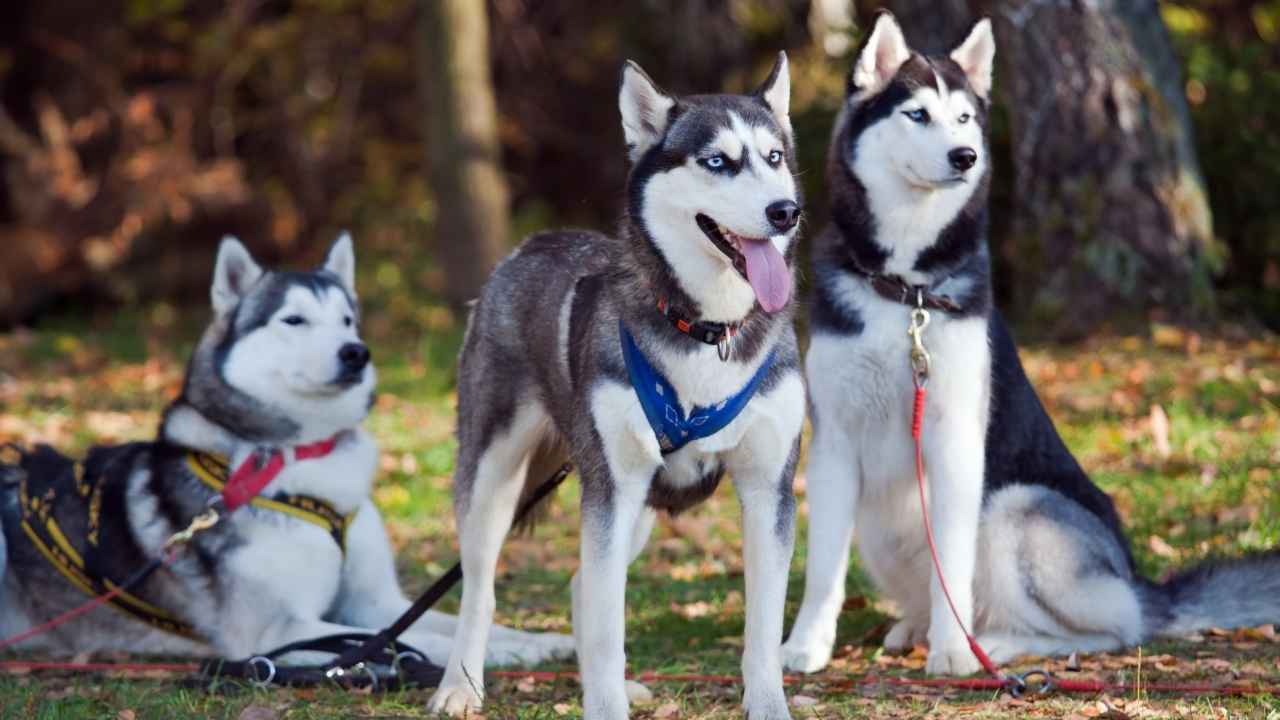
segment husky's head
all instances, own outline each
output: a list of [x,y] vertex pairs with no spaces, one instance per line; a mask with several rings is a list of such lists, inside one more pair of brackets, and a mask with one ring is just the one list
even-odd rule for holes
[[663,93],[636,64],[629,62],[623,68],[619,101],[625,138],[633,165],[628,182],[628,220],[641,247],[633,250],[653,253],[662,271],[695,306],[703,319],[726,322],[742,320],[757,302],[770,314],[786,308],[792,291],[790,260],[800,215],[799,192],[793,177],[795,162],[789,115],[789,74],[786,56],[780,52],[776,65],[761,87],[752,95],[709,95],[673,97]]
[[355,261],[350,235],[343,234],[332,246],[322,267],[312,272],[265,272],[237,239],[226,237],[220,245],[211,290],[214,321],[197,349],[184,392],[185,399],[199,411],[238,436],[260,442],[312,442],[358,425],[369,411],[376,379],[368,348],[359,338],[359,315],[354,284]]
[[[849,75],[847,100],[836,126],[829,171],[835,192],[848,194],[847,178],[859,186],[853,194],[864,197],[878,250],[906,266],[894,270],[905,274],[921,250],[934,244],[946,223],[970,209],[984,205],[990,165],[985,137],[995,46],[990,23],[986,18],[976,23],[965,40],[946,56],[927,56],[911,50],[891,13],[881,13],[866,40]],[[843,219],[837,206],[834,211],[838,223]]]

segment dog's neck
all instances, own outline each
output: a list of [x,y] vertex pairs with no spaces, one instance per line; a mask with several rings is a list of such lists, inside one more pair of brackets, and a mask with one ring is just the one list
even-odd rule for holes
[[[677,330],[657,307],[660,298],[694,319],[703,320],[701,306],[681,285],[655,246],[642,236],[642,231],[629,220],[624,221],[619,240],[619,248],[611,275],[612,294],[620,315],[633,332],[691,352],[705,348],[705,344]],[[790,322],[793,302],[783,311],[773,314],[766,313],[756,302],[742,318],[730,321],[736,325],[733,358],[751,360],[773,334],[773,330],[779,322]]]
[[[816,257],[843,266],[851,266],[866,275],[902,275],[909,285],[921,285],[948,294],[964,306],[966,315],[985,313],[991,305],[990,264],[986,239],[988,220],[987,202],[990,170],[981,178],[967,201],[927,238],[896,238],[883,236],[885,223],[876,215],[866,187],[841,158],[833,158],[828,165],[828,179],[832,192],[832,232],[822,234],[836,241],[820,239],[815,250]],[[927,190],[914,189],[901,195],[919,201],[918,213],[926,213],[933,199]],[[901,272],[903,263],[889,261],[903,246],[916,246],[905,272]]]

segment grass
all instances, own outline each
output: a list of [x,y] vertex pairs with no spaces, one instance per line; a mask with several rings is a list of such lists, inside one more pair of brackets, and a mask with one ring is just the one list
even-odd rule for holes
[[[1280,533],[1280,341],[1272,339],[1205,338],[1158,326],[1150,339],[1107,338],[1068,348],[1032,347],[1023,352],[1027,368],[1074,453],[1116,501],[1127,523],[1141,570],[1155,578],[1204,556],[1275,547]],[[162,305],[122,313],[50,320],[37,330],[0,335],[0,440],[46,441],[75,453],[94,443],[150,438],[162,407],[180,388],[183,362],[195,339],[204,312],[185,313]],[[457,557],[447,489],[454,462],[452,366],[461,335],[441,307],[400,302],[387,292],[366,303],[367,331],[379,370],[381,394],[369,423],[383,452],[375,499],[384,511],[405,587],[417,593]],[[631,571],[628,589],[628,659],[633,671],[734,675],[738,672],[743,598],[736,501],[727,485],[702,507],[675,520],[663,519],[648,549]],[[788,693],[805,699],[797,717],[1280,717],[1280,701],[1269,698],[1163,697],[1140,693],[1122,698],[1055,697],[1024,704],[986,694],[842,688],[840,680],[868,673],[919,675],[924,656],[888,657],[877,648],[891,616],[854,564],[836,659],[827,673],[800,680]],[[0,675],[0,718],[269,718],[424,717],[425,691],[367,695],[326,688],[269,692],[238,686],[186,687],[175,677],[132,678]],[[568,632],[568,581],[577,559],[577,487],[571,481],[557,495],[547,519],[532,534],[510,538],[499,569],[499,620],[526,628]],[[1144,647],[1140,654],[1085,656],[1079,676],[1116,680],[1280,680],[1280,644],[1264,629]],[[580,717],[579,687],[571,681],[543,684],[513,679],[491,682],[487,718]],[[739,718],[738,688],[695,684],[654,684],[655,702],[635,708],[634,718]],[[790,585],[788,626],[800,600],[804,562],[804,502]],[[378,265],[362,280],[394,286],[410,281]],[[1019,662],[1063,669],[1062,660]],[[442,605],[456,609],[457,590]]]

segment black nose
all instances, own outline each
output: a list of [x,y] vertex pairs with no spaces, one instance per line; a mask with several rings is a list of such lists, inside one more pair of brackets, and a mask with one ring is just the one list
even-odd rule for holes
[[948,158],[952,167],[961,172],[967,171],[975,165],[977,158],[977,153],[973,148],[965,147],[960,147],[951,150],[948,154]]
[[766,207],[765,213],[770,223],[778,230],[784,232],[790,230],[798,223],[801,213],[801,208],[792,200],[780,200],[772,203]]
[[344,369],[353,372],[362,370],[368,363],[370,359],[370,353],[368,349],[364,344],[358,343],[347,343],[342,346],[338,352],[339,359]]

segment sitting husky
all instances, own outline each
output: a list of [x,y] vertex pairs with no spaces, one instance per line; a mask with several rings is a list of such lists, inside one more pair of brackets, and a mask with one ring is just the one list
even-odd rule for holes
[[620,239],[589,232],[549,232],[530,237],[496,269],[475,306],[459,361],[459,449],[454,489],[464,575],[462,606],[452,654],[430,708],[461,715],[482,705],[481,674],[494,606],[494,573],[500,547],[520,498],[567,457],[582,476],[581,566],[573,582],[573,622],[588,720],[627,718],[624,600],[627,566],[641,551],[655,522],[655,510],[682,511],[710,496],[726,471],[732,475],[742,507],[747,601],[743,669],[747,715],[754,720],[788,718],[779,654],[786,583],[793,542],[793,479],[805,404],[790,310],[794,238],[799,218],[786,57],[781,55],[770,76],[754,95],[667,96],[633,63],[623,67],[620,95],[622,123],[631,163]]
[[806,360],[815,428],[808,477],[810,521],[804,602],[783,652],[788,669],[815,672],[830,660],[854,528],[865,568],[879,589],[898,604],[903,615],[884,640],[894,650],[928,640],[928,673],[967,674],[979,669],[934,574],[921,520],[911,430],[914,385],[907,326],[918,301],[931,315],[922,340],[932,356],[922,448],[929,481],[929,508],[943,572],[960,615],[993,659],[1110,650],[1197,628],[1280,622],[1280,558],[1277,554],[1191,570],[1160,585],[1138,577],[1116,512],[1108,496],[1090,481],[1067,450],[1026,377],[1010,334],[992,304],[986,232],[990,169],[986,136],[994,44],[989,22],[983,19],[949,56],[925,56],[911,51],[892,15],[880,15],[852,70],[847,101],[834,134],[828,169],[834,224],[816,239],[813,254],[812,342]]
[[[324,268],[311,272],[263,272],[239,242],[225,238],[219,250],[212,287],[214,318],[194,352],[182,395],[166,410],[157,441],[91,448],[84,463],[74,463],[44,445],[29,453],[7,452],[17,464],[0,465],[0,637],[11,637],[83,603],[124,580],[162,553],[166,538],[185,527],[218,495],[230,468],[238,468],[254,452],[269,448],[282,452],[284,467],[251,504],[233,511],[178,552],[175,561],[117,600],[17,647],[63,654],[110,651],[245,658],[295,641],[344,632],[377,631],[409,607],[395,576],[392,551],[370,494],[378,453],[371,436],[360,427],[374,399],[375,373],[359,337],[352,242],[345,234],[331,247]],[[571,653],[571,637],[498,630],[489,661],[530,664]],[[429,612],[401,638],[439,663],[447,656],[454,618]]]

